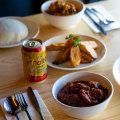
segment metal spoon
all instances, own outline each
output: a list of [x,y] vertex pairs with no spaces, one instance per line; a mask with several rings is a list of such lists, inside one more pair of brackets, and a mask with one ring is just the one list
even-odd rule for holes
[[12,97],[10,96],[6,98],[4,102],[4,107],[5,111],[9,114],[14,115],[16,116],[17,120],[20,120],[17,114],[18,114],[19,111],[20,113],[20,109],[18,101],[14,98],[16,97]]

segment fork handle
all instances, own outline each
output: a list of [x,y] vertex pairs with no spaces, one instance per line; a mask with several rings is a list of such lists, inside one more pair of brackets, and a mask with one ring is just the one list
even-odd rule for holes
[[32,119],[27,109],[25,111],[29,119],[29,120],[33,120]]
[[18,120],[20,120],[17,114],[15,115],[17,119]]

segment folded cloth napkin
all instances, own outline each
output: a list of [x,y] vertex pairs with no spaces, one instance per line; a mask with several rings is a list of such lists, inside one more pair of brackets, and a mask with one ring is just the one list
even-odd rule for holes
[[[110,31],[111,30],[120,28],[120,23],[116,20],[115,19],[102,5],[95,5],[97,6],[92,6],[87,8],[94,8],[103,14],[108,20],[112,20],[115,21],[115,22],[108,25],[105,25],[104,27],[106,31]],[[88,19],[88,16],[84,14],[83,18],[84,20],[94,32],[99,33],[100,31],[94,24],[90,19],[89,17]]]
[[[45,120],[54,120],[52,116],[46,106],[42,99],[37,91],[38,90],[34,90],[35,95],[38,101],[41,108],[41,110],[44,116]],[[27,93],[23,93],[24,96],[26,101],[28,104],[28,110],[31,116],[32,120],[40,120],[40,115],[39,114],[35,109],[29,99],[27,95]],[[21,111],[18,115],[21,120],[29,120],[25,112],[23,111]],[[4,107],[3,109],[4,114],[5,112],[5,116],[7,120],[17,120],[15,116],[10,115],[7,113],[6,112],[4,109]],[[1,107],[2,106],[3,107],[3,105],[5,99],[6,98],[0,100]]]

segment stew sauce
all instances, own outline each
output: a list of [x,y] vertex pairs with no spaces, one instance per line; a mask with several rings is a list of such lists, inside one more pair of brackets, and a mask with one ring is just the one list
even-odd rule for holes
[[105,88],[98,83],[100,82],[94,81],[79,81],[75,82],[70,82],[65,85],[65,86],[60,89],[57,95],[58,100],[67,105],[73,106],[76,107],[85,107],[92,106],[98,104],[102,102],[106,99],[107,99],[108,95],[108,89]]

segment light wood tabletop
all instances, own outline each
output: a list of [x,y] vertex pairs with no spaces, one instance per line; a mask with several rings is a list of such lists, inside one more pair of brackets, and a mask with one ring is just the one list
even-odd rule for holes
[[[82,20],[79,23],[76,27],[70,30],[60,30],[49,25],[42,14],[35,14],[37,15],[33,15],[25,17],[23,18],[33,21],[38,24],[40,28],[40,32],[37,38],[42,39],[40,40],[45,41],[50,38],[59,35],[67,33],[87,35],[95,38],[105,43],[105,44],[107,48],[107,54],[103,61],[93,67],[87,69],[83,69],[83,71],[89,71],[98,73],[103,75],[110,79],[114,86],[114,94],[109,105],[108,106],[103,112],[94,117],[89,119],[90,120],[120,120],[120,88],[119,86],[114,79],[112,71],[113,65],[115,61],[120,55],[119,48],[120,50],[120,29],[109,31],[107,36],[102,35],[101,33],[97,34],[91,30],[89,26]],[[37,89],[39,93],[44,101],[47,107],[55,120],[72,120],[75,118],[72,118],[63,113],[59,108],[53,98],[52,95],[51,91],[53,83],[59,78],[64,75],[75,71],[60,70],[53,68],[52,68],[48,66],[48,76],[45,81],[46,82],[40,83],[41,82],[33,83],[29,83],[28,81],[24,80],[24,75],[22,63],[21,50],[21,46],[17,47],[0,49],[0,99],[1,99],[10,95],[13,95],[13,91],[17,89],[18,88],[24,91],[26,91],[27,87],[30,86],[34,89]],[[106,0],[102,2],[97,2],[92,4],[86,5],[89,6],[101,4],[119,21],[120,21],[120,13],[119,15],[120,7],[120,0]]]

